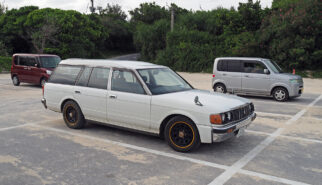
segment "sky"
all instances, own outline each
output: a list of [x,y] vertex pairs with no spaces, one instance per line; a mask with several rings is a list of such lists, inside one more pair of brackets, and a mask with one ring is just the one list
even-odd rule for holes
[[[246,2],[249,0],[94,0],[94,7],[100,6],[104,8],[107,3],[113,4],[117,4],[121,5],[123,10],[127,12],[139,6],[140,3],[147,2],[156,2],[156,4],[163,6],[170,5],[172,2],[183,8],[195,10],[211,10],[220,7],[229,8],[233,6],[237,8],[239,2]],[[6,5],[9,9],[23,7],[21,6],[34,5],[43,8],[49,7],[52,8],[57,8],[67,10],[76,10],[83,13],[89,13],[90,0],[0,0],[0,2]],[[262,8],[269,7],[271,6],[272,0],[261,0],[261,4]]]

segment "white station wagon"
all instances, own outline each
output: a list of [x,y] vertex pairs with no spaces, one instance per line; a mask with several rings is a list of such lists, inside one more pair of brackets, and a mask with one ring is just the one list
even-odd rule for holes
[[167,67],[144,62],[107,60],[69,59],[60,62],[48,82],[44,85],[42,102],[46,108],[58,112],[62,112],[64,121],[68,127],[76,129],[84,128],[87,119],[107,124],[156,134],[164,138],[172,148],[178,151],[185,152],[195,149],[202,143],[219,142],[240,135],[243,131],[255,118],[254,106],[249,100],[235,96],[195,89],[176,73]]

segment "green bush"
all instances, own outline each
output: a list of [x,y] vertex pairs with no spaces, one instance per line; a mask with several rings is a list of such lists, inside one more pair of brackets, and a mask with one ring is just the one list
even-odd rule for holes
[[11,61],[12,61],[11,57],[4,57],[0,56],[0,72],[6,71],[9,72],[11,68]]

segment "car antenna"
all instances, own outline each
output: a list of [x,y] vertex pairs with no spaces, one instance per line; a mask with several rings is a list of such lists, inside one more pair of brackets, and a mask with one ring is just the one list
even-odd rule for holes
[[195,104],[199,106],[203,106],[203,104],[199,101],[199,97],[197,95],[194,100]]

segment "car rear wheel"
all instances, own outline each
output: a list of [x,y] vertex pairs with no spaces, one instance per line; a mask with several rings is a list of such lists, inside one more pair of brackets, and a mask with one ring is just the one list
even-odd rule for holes
[[176,116],[170,120],[166,126],[165,131],[165,138],[169,145],[171,147],[175,150],[181,152],[187,152],[196,149],[200,146],[200,139],[198,131],[194,123],[189,119],[183,116]]
[[84,127],[85,125],[85,119],[81,110],[77,104],[73,101],[68,101],[64,104],[63,111],[63,117],[66,124],[69,128],[78,129],[80,129]]
[[214,87],[214,91],[217,92],[222,93],[226,93],[227,92],[226,88],[224,84],[218,83],[220,84],[216,84]]
[[15,86],[19,86],[20,84],[19,78],[17,76],[13,76],[12,80],[14,85]]
[[280,101],[281,102],[286,101],[289,97],[288,91],[284,88],[282,87],[278,87],[274,89],[273,93],[273,97],[276,101]]

